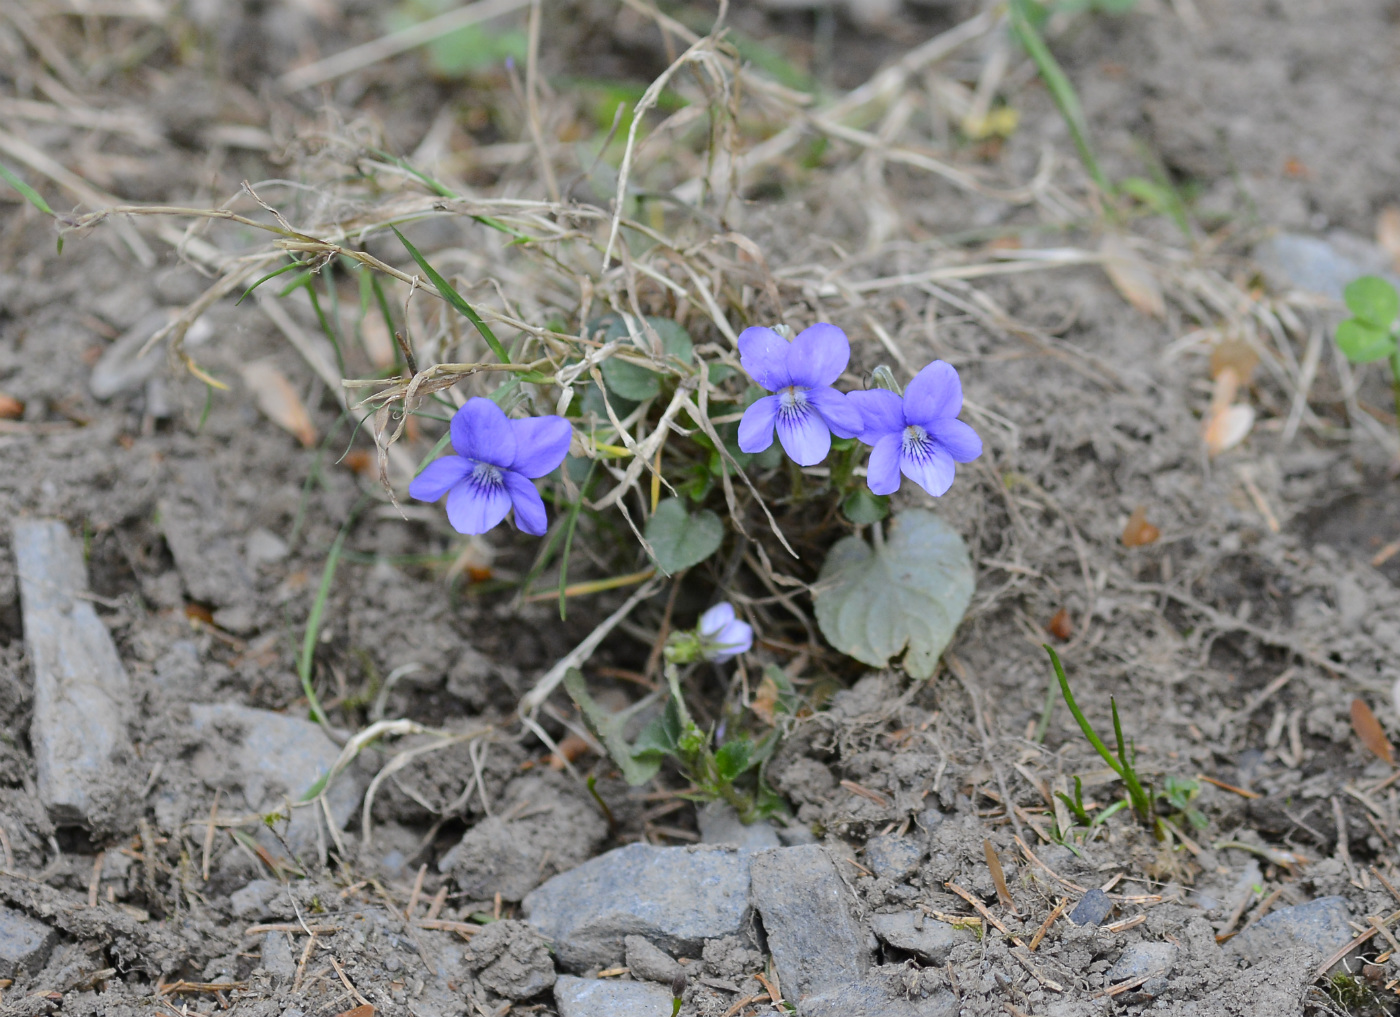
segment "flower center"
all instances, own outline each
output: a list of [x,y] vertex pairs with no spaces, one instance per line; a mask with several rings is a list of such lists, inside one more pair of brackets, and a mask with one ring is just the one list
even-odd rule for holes
[[471,483],[480,488],[496,488],[502,486],[502,472],[500,468],[488,463],[473,460],[473,467],[470,477]]
[[918,425],[907,425],[904,430],[902,438],[902,454],[915,458],[924,458],[932,450],[933,442],[925,429]]
[[790,418],[803,415],[808,407],[807,389],[796,386],[789,386],[784,388],[777,393],[780,399],[779,414],[786,418]]

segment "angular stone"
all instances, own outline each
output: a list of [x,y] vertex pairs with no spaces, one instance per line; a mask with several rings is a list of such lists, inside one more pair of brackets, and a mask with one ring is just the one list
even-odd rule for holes
[[519,901],[552,871],[567,871],[590,857],[607,835],[607,824],[596,807],[560,781],[528,775],[510,782],[496,808],[498,815],[481,820],[437,862],[439,871],[450,875],[464,893],[476,899],[490,899],[497,893],[510,902]]
[[1331,896],[1316,899],[1305,904],[1277,909],[1244,930],[1230,941],[1228,949],[1252,964],[1298,945],[1304,946],[1319,959],[1330,954],[1353,938],[1353,931],[1348,923],[1352,913],[1345,897]]
[[88,586],[81,548],[61,521],[21,519],[13,523],[13,545],[20,586],[26,647],[34,675],[34,711],[30,734],[37,772],[39,797],[54,823],[91,825],[113,833],[126,829],[137,788],[134,755],[126,726],[133,690],[111,637],[87,598]]
[[1154,976],[1165,976],[1170,972],[1177,959],[1177,947],[1169,942],[1141,942],[1127,946],[1106,976],[1110,982],[1119,982]]
[[[217,730],[233,736],[236,747],[232,758],[248,809],[266,814],[283,806],[288,798],[295,803],[328,773],[340,755],[340,748],[313,722],[236,704],[193,704],[189,707],[193,731],[210,735]],[[326,796],[332,816],[341,830],[351,820],[367,785],[357,767],[350,766],[332,781]],[[298,855],[317,849],[322,840],[318,833],[325,814],[319,806],[294,808],[290,824],[277,826],[284,840]],[[280,843],[264,831],[259,833],[260,841],[276,856],[286,855]]]
[[668,986],[678,977],[683,977],[685,971],[678,962],[641,936],[629,935],[624,940],[626,965],[634,978],[662,983]]
[[956,943],[975,940],[975,935],[971,932],[925,915],[920,911],[913,910],[882,914],[874,914],[869,919],[874,934],[892,947],[917,954],[929,963],[938,966],[946,962],[948,954]]
[[923,846],[912,837],[890,834],[871,838],[865,845],[865,864],[878,877],[901,881],[917,869],[924,854]]
[[56,933],[48,926],[19,911],[0,906],[0,977],[13,979],[20,971],[34,973],[41,969],[47,960],[57,939]]
[[611,964],[623,958],[625,936],[640,935],[669,952],[698,957],[705,940],[737,934],[747,926],[751,913],[748,899],[751,860],[765,856],[723,847],[661,847],[645,844],[631,844],[597,857],[551,879],[525,897],[522,912],[552,943],[563,968],[577,971]]
[[294,979],[296,968],[296,961],[293,956],[291,942],[285,932],[275,931],[264,934],[261,950],[262,967],[270,975],[284,979]]
[[244,557],[225,519],[216,478],[210,466],[203,460],[182,461],[175,466],[170,488],[158,501],[162,531],[186,590],[192,599],[223,609],[249,606],[253,600],[253,587]]
[[1068,918],[1077,925],[1100,925],[1112,911],[1114,906],[1112,901],[1104,891],[1096,888],[1089,890],[1071,912]]
[[865,980],[834,988],[820,994],[806,997],[798,1005],[798,1017],[955,1017],[960,1008],[956,997],[945,988],[923,1000],[911,1000],[892,995],[886,985],[877,980]]
[[733,807],[723,802],[716,801],[708,803],[696,812],[702,843],[714,845],[730,845],[749,850],[759,850],[781,846],[778,833],[768,821],[760,819],[750,824],[744,824]]
[[555,984],[556,972],[547,944],[536,929],[524,922],[513,920],[501,920],[489,924],[474,935],[464,956],[464,962],[475,971],[481,984],[498,996],[518,1000],[538,995]]
[[761,916],[784,995],[795,1001],[860,981],[871,963],[867,934],[853,915],[853,901],[833,862],[821,845],[816,844],[762,851],[752,856],[753,901]]
[[586,979],[563,975],[556,981],[554,994],[560,1017],[671,1017],[673,997],[668,989],[650,982],[622,981],[611,979]]

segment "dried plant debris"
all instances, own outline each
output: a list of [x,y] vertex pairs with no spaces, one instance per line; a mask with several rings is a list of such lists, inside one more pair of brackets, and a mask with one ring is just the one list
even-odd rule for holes
[[1104,1009],[1213,1015],[1397,1013],[1400,550],[1395,163],[1400,122],[1387,94],[1386,13],[1358,0],[1317,12],[1185,2],[777,3],[200,4],[0,2],[0,504],[9,522],[0,571],[0,1007],[20,1013],[562,1014],[1039,1014]]

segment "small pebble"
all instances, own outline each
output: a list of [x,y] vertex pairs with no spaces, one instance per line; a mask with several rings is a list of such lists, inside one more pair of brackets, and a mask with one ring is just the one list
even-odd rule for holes
[[1104,891],[1096,888],[1088,891],[1069,915],[1070,920],[1077,925],[1101,925],[1113,909],[1113,902]]

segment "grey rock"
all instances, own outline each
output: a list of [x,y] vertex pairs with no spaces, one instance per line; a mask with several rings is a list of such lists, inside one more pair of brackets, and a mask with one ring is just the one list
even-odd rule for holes
[[22,971],[34,973],[41,969],[49,957],[57,938],[55,933],[51,928],[21,912],[0,906],[0,977],[13,978]]
[[1069,917],[1072,922],[1078,925],[1101,925],[1113,909],[1113,902],[1104,891],[1096,888],[1089,890],[1070,913]]
[[[171,320],[172,314],[168,309],[149,312],[105,349],[89,376],[89,389],[98,400],[107,400],[121,393],[138,390],[167,362],[167,351],[163,342],[158,343],[143,355],[138,355],[148,340]],[[184,343],[187,348],[195,348],[213,334],[213,327],[201,317],[187,332]]]
[[158,500],[162,531],[186,590],[193,599],[222,609],[250,605],[253,600],[252,582],[242,554],[224,516],[217,480],[210,465],[201,459],[176,463],[167,492]]
[[953,1017],[959,1012],[959,1004],[955,996],[947,990],[941,990],[925,999],[916,1001],[894,996],[883,982],[871,979],[839,986],[817,995],[809,996],[798,1003],[798,1017]]
[[268,974],[284,979],[294,979],[296,968],[296,961],[293,956],[290,940],[285,932],[269,932],[264,934],[261,950],[261,965]]
[[1351,940],[1354,932],[1348,923],[1351,913],[1347,900],[1339,895],[1316,899],[1306,904],[1277,909],[1244,930],[1230,941],[1229,949],[1252,965],[1300,944],[1320,960]]
[[[463,892],[476,899],[489,899],[497,893],[510,902],[520,901],[553,871],[566,871],[588,859],[607,836],[607,825],[593,802],[583,799],[575,789],[549,778],[530,776],[518,778],[507,786],[497,807],[498,816],[481,820],[438,861],[438,870],[451,876]],[[514,814],[521,818],[501,818]]]
[[265,528],[259,527],[250,530],[245,539],[245,555],[250,565],[255,567],[280,561],[288,555],[289,548],[286,542]]
[[759,820],[750,824],[743,823],[734,808],[725,802],[709,802],[697,811],[697,819],[702,843],[714,845],[729,845],[750,850],[759,850],[781,846],[778,833],[767,820]]
[[1391,260],[1384,250],[1359,237],[1336,230],[1325,239],[1303,234],[1280,233],[1257,245],[1252,253],[1268,278],[1277,286],[1291,286],[1341,300],[1345,286],[1361,275],[1376,274],[1388,278],[1393,284],[1400,285],[1400,281],[1391,270]]
[[1110,982],[1120,982],[1146,977],[1160,977],[1169,974],[1176,961],[1178,951],[1176,945],[1169,942],[1141,942],[1128,945],[1108,973],[1107,977]]
[[58,520],[19,519],[13,523],[13,546],[19,580],[26,648],[34,675],[34,710],[30,734],[37,773],[39,797],[54,823],[83,824],[114,833],[130,829],[130,813],[138,786],[127,722],[133,696],[131,683],[111,637],[87,597],[88,585],[81,547]]
[[751,913],[748,899],[751,861],[773,852],[755,854],[722,847],[661,847],[634,843],[608,852],[553,878],[524,898],[523,913],[553,944],[559,963],[569,971],[614,963],[623,956],[626,935],[641,935],[666,951],[698,957],[705,940],[737,934],[747,925]]
[[865,864],[878,877],[901,881],[917,869],[924,853],[923,847],[912,837],[890,834],[871,838],[865,845]]
[[670,1017],[673,1005],[670,990],[649,982],[586,979],[563,975],[555,982],[554,993],[560,1017]]
[[930,964],[941,965],[946,962],[949,952],[957,943],[975,940],[975,935],[969,931],[924,915],[920,910],[871,915],[870,922],[874,934],[890,946],[917,954]]
[[516,1000],[529,998],[543,992],[555,984],[556,972],[547,944],[536,929],[524,922],[513,920],[501,920],[489,924],[474,935],[464,955],[464,963],[476,972],[478,980],[488,989],[500,996]]
[[[192,731],[208,736],[221,731],[235,740],[231,761],[241,782],[246,806],[264,814],[284,806],[289,797],[294,803],[332,768],[341,750],[314,722],[235,704],[193,704],[189,707]],[[326,796],[334,822],[343,829],[355,812],[367,785],[358,767],[351,766],[331,781]],[[318,832],[325,816],[320,807],[294,808],[290,823],[277,829],[296,854],[317,850],[323,839]],[[266,831],[259,832],[260,842],[277,857],[285,856],[285,848]]]
[[752,856],[753,901],[760,914],[785,996],[798,1000],[860,981],[871,962],[868,935],[854,917],[851,896],[830,857],[820,844],[767,850]]
[[678,962],[643,937],[630,935],[624,938],[626,964],[634,978],[658,982],[668,986],[677,978],[683,976],[684,970]]
[[1168,979],[1164,976],[1155,976],[1150,978],[1140,986],[1138,990],[1142,995],[1155,998],[1163,995],[1169,989],[1169,984]]

